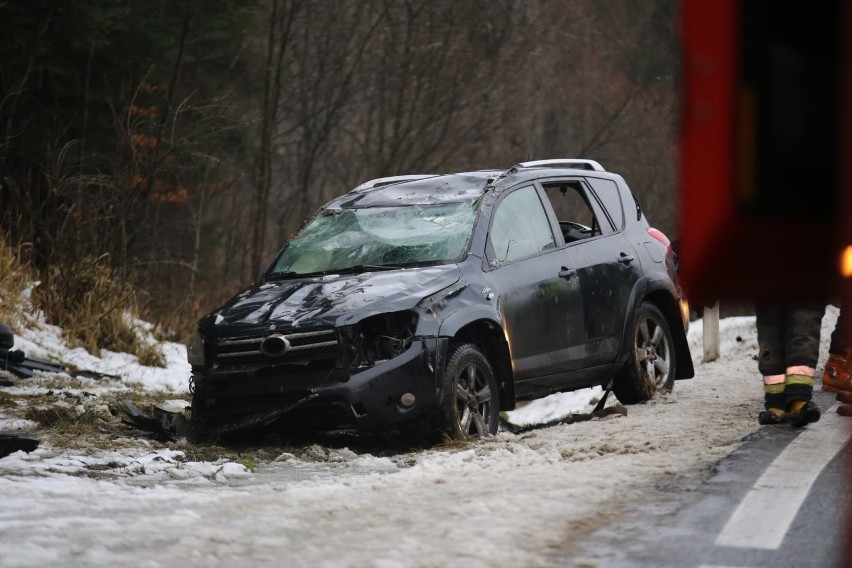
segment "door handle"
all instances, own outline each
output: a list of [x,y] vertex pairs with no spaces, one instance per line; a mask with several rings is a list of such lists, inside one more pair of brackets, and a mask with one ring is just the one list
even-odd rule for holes
[[623,252],[621,252],[619,258],[618,257],[618,262],[624,264],[625,266],[631,263],[634,259],[634,257]]
[[568,269],[567,267],[563,267],[558,274],[559,277],[568,280],[577,273],[577,269]]

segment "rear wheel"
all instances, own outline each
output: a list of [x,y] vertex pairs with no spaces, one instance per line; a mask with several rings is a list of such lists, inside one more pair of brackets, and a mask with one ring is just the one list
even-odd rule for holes
[[443,397],[437,423],[439,430],[452,439],[462,439],[483,437],[497,432],[499,420],[499,402],[497,384],[491,365],[486,358],[474,344],[466,343],[451,348],[451,353],[443,377]]
[[642,303],[636,312],[631,338],[630,359],[616,377],[613,383],[613,392],[622,403],[635,404],[651,399],[658,391],[670,391],[673,387],[676,363],[672,335],[666,318],[656,306],[650,303]]

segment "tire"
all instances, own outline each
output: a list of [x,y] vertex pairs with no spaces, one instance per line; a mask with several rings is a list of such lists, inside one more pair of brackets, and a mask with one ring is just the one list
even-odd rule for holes
[[458,440],[483,437],[497,432],[499,421],[499,397],[496,379],[490,363],[475,345],[467,343],[450,347],[450,356],[442,380],[442,398],[436,424],[439,431],[451,439]]
[[637,404],[651,399],[658,392],[669,392],[673,387],[676,365],[676,353],[674,348],[673,339],[667,320],[658,307],[650,303],[642,303],[636,312],[632,329],[629,359],[615,377],[613,383],[613,392],[623,404]]

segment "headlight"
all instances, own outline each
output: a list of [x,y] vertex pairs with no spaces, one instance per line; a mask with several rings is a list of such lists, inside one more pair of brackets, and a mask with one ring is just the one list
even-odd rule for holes
[[204,341],[199,331],[196,331],[195,333],[186,345],[188,362],[193,366],[204,366],[205,362],[204,347]]
[[382,314],[370,317],[360,322],[355,326],[352,340],[352,349],[354,358],[351,364],[356,367],[368,367],[396,357],[408,348],[412,341],[417,324],[418,318],[416,313],[412,311],[402,311]]

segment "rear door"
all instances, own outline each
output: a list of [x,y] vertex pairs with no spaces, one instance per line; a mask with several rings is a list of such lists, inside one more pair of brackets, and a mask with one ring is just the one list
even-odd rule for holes
[[584,178],[544,181],[542,185],[562,228],[565,242],[563,250],[576,270],[581,308],[583,345],[581,366],[593,373],[596,368],[602,373],[607,371],[618,355],[632,290],[642,273],[639,260],[633,248],[623,236],[624,212],[615,183],[611,181],[614,194],[607,194],[605,209],[600,198]]

